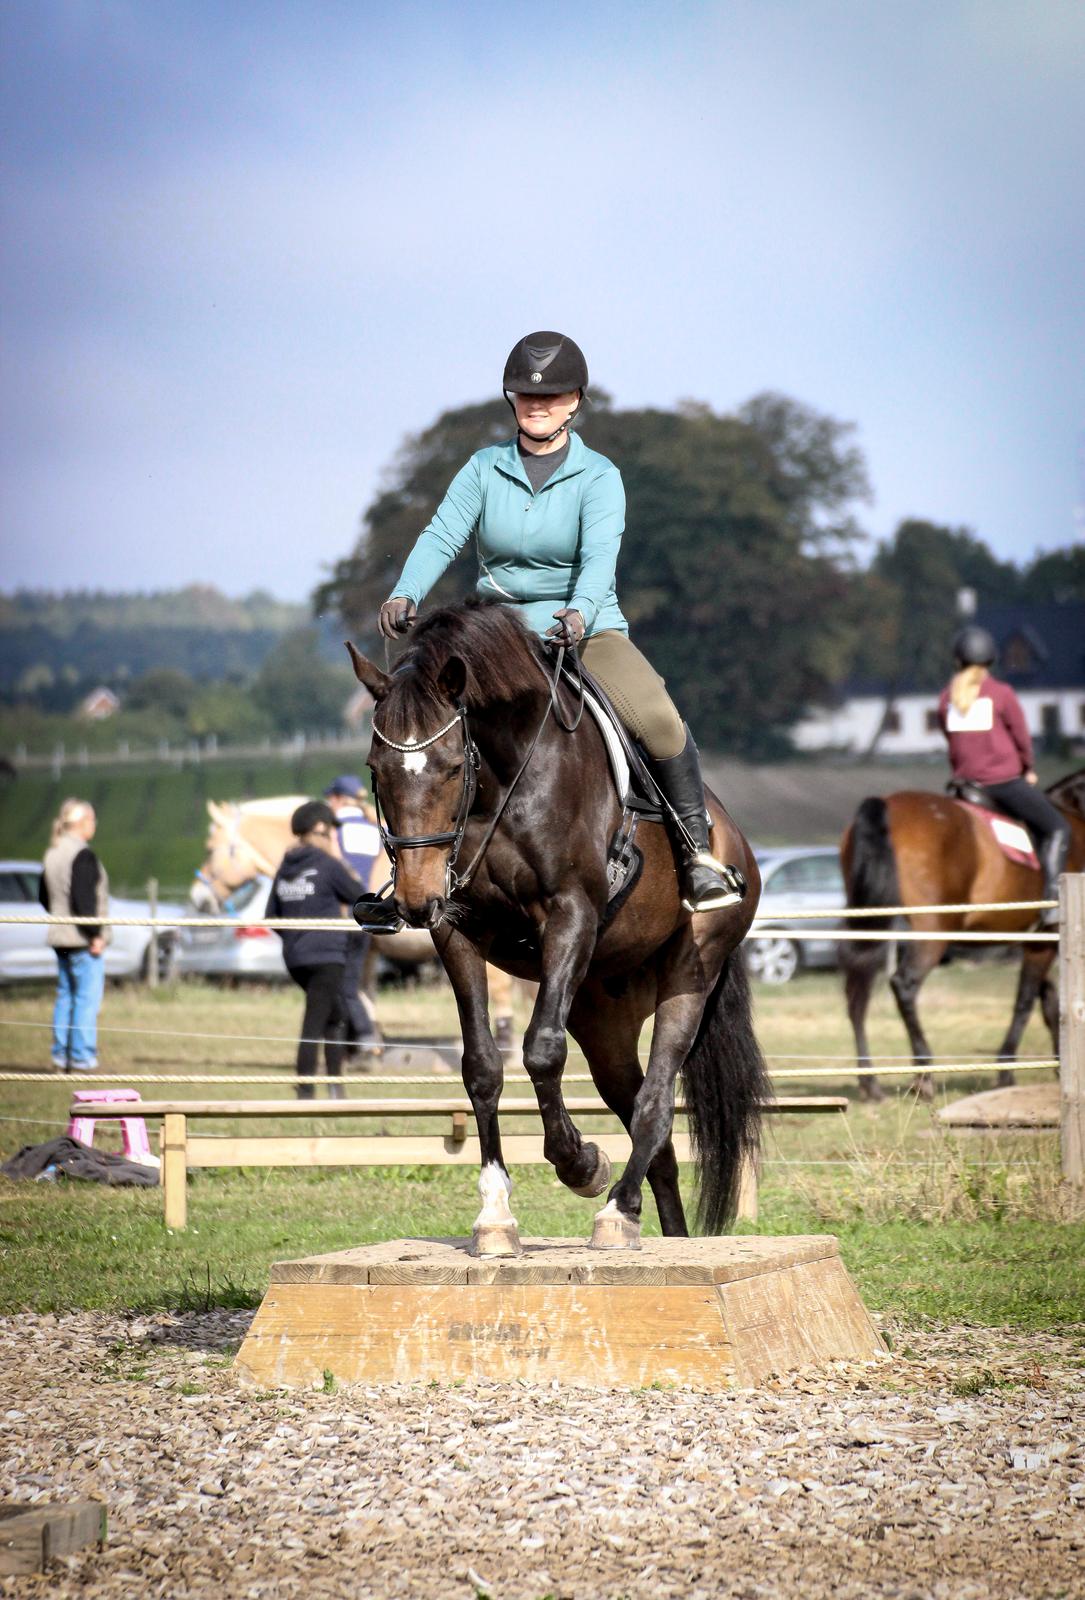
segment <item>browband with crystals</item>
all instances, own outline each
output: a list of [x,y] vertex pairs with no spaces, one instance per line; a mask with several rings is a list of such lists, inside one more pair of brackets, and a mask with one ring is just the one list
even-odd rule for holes
[[424,749],[431,745],[448,732],[461,720],[462,713],[458,710],[456,715],[443,727],[427,739],[398,743],[385,736],[373,723],[371,732],[392,749],[402,752],[412,752]]

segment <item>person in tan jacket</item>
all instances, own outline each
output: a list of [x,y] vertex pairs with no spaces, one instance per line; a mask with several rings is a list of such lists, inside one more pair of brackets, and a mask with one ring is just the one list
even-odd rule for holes
[[[97,1070],[97,1018],[104,990],[104,951],[110,935],[104,924],[59,924],[50,925],[47,938],[58,958],[58,983],[53,1022],[52,1063],[58,1070],[87,1072]],[[98,822],[91,803],[71,797],[64,801],[53,825],[50,845],[44,859],[39,900],[47,912],[55,916],[108,916],[108,880],[104,867],[89,846]]]

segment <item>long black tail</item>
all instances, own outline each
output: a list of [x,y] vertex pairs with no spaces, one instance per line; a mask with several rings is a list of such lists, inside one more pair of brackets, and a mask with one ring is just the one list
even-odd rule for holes
[[[900,893],[886,800],[879,797],[869,797],[860,804],[851,831],[851,844],[846,886],[848,907],[859,908],[900,905]],[[846,971],[875,970],[885,961],[887,946],[879,940],[841,943],[840,960]],[[857,929],[886,930],[894,920],[890,917],[864,917],[847,920],[847,926]]]
[[727,959],[704,1010],[699,1030],[682,1070],[686,1102],[699,1191],[698,1220],[703,1231],[713,1234],[722,1232],[735,1214],[744,1158],[757,1156],[760,1136],[761,1105],[772,1094],[764,1061],[753,1031],[749,984],[744,957],[737,948]]

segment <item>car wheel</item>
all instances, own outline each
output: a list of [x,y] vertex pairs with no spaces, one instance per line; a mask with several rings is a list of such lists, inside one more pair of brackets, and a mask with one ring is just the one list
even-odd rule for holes
[[782,936],[752,940],[747,948],[747,965],[752,976],[761,982],[778,985],[790,982],[800,967],[800,956],[798,946],[794,941]]

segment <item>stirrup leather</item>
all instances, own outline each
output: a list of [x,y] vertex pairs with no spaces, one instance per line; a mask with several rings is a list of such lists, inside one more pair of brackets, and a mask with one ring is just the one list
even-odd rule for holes
[[710,896],[710,904],[695,905],[683,895],[681,903],[685,909],[694,912],[700,909],[720,909],[739,902],[744,898],[747,887],[745,877],[737,868],[721,862],[707,851],[698,851],[687,858],[685,865],[687,871],[692,867],[700,866],[715,873],[721,881],[722,894]]

